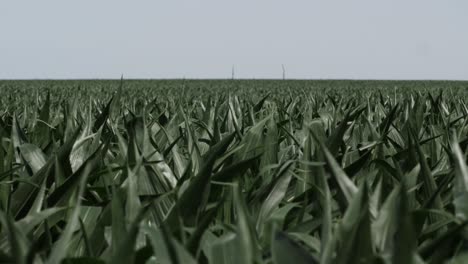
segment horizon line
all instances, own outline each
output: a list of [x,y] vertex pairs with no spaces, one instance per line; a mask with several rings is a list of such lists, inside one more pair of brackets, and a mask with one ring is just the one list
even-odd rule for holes
[[430,81],[464,82],[468,82],[468,79],[395,79],[361,78],[195,78],[131,78],[127,78],[123,77],[117,78],[0,78],[0,81],[117,81],[122,80],[135,81],[139,80],[156,81],[211,81],[237,81],[235,80],[244,81],[312,81]]

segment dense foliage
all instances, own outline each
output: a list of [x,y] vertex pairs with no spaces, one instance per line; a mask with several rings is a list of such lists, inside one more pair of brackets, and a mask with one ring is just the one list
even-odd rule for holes
[[468,169],[467,165],[468,129],[467,82],[323,81],[206,81],[162,80],[97,81],[0,81],[0,263],[327,263],[468,263]]

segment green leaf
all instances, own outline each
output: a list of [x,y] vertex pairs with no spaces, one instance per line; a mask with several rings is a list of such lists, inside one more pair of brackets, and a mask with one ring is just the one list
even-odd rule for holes
[[396,208],[396,214],[393,218],[397,220],[397,228],[395,232],[393,244],[392,257],[392,263],[404,263],[413,264],[413,259],[416,253],[417,242],[417,238],[415,230],[413,217],[410,212],[406,190],[405,181],[399,191],[399,201]]
[[180,243],[171,236],[168,230],[164,230],[164,227],[157,229],[154,227],[148,226],[144,226],[143,230],[147,233],[154,251],[157,262],[163,264],[175,264],[182,263],[193,264],[197,263],[195,259],[190,255]]
[[46,165],[46,161],[47,159],[45,154],[43,153],[41,149],[36,146],[35,145],[26,143],[19,146],[19,150],[28,167],[30,168],[33,174],[37,173],[40,169]]
[[323,143],[319,141],[321,147],[324,154],[325,159],[330,169],[332,174],[336,180],[340,188],[340,190],[343,194],[348,204],[350,203],[354,196],[358,191],[358,189],[355,184],[351,181],[344,171],[335,159],[331,153]]
[[456,216],[467,221],[468,217],[468,206],[466,202],[468,197],[468,169],[465,160],[465,156],[462,152],[457,142],[457,138],[453,138],[452,148],[455,164],[455,180],[453,190],[454,201]]
[[13,221],[10,217],[6,215],[0,210],[0,222],[3,228],[6,232],[9,245],[9,250],[12,257],[16,263],[21,264],[27,264],[27,254],[30,246],[30,242],[26,237],[26,235]]
[[291,181],[292,173],[291,171],[295,161],[289,161],[284,164],[280,170],[281,174],[277,176],[280,177],[279,178],[274,186],[266,198],[261,207],[257,220],[257,230],[260,230],[260,226],[269,218],[272,213],[274,209],[276,209],[284,198],[290,182]]
[[66,258],[60,263],[65,264],[105,264],[106,262],[97,258],[87,257],[78,257],[74,258]]
[[84,171],[83,175],[80,180],[80,184],[79,189],[76,196],[76,199],[73,210],[71,214],[68,219],[65,229],[58,240],[54,244],[51,250],[51,252],[46,262],[48,264],[59,263],[67,256],[68,252],[68,247],[69,243],[72,238],[74,230],[78,227],[79,223],[79,217],[81,206],[81,197],[84,192],[90,169],[88,166]]
[[316,259],[306,250],[295,241],[288,237],[288,235],[282,232],[277,232],[274,237],[271,250],[273,255],[273,262],[276,264],[288,264],[292,262],[299,264],[306,264],[321,263]]
[[253,222],[249,214],[244,200],[242,196],[241,189],[237,186],[235,186],[233,191],[234,195],[234,200],[237,216],[237,227],[236,231],[237,250],[236,250],[242,259],[242,263],[249,264],[255,263],[257,251],[256,249],[255,234],[253,228]]
[[215,145],[207,152],[203,166],[198,174],[191,181],[187,189],[183,192],[165,220],[165,222],[172,231],[176,231],[179,217],[187,224],[193,224],[196,219],[198,212],[204,210],[202,202],[203,198],[200,194],[208,191],[212,168],[217,157],[225,152],[232,141],[235,135],[231,134]]

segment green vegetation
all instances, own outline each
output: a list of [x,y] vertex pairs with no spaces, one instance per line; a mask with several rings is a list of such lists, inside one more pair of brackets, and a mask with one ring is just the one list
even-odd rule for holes
[[169,81],[136,81],[0,81],[0,263],[7,263],[289,263],[468,263],[468,168],[466,163],[468,142],[468,82],[326,81]]

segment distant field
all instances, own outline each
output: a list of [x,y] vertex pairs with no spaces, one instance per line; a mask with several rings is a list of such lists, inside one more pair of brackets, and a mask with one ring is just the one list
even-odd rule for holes
[[468,169],[466,164],[468,149],[468,82],[432,81],[326,81],[238,80],[97,80],[81,81],[0,81],[0,263],[288,263],[468,263]]

